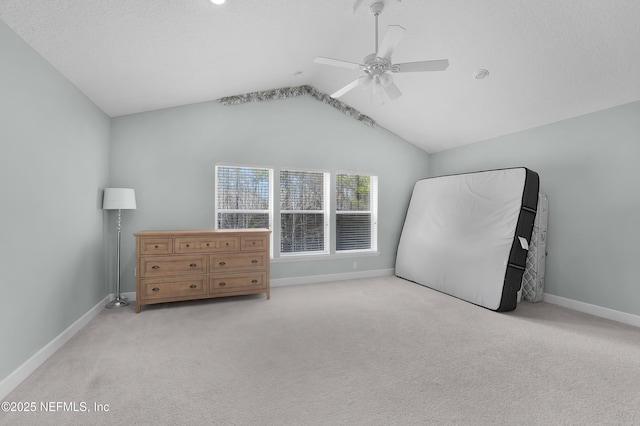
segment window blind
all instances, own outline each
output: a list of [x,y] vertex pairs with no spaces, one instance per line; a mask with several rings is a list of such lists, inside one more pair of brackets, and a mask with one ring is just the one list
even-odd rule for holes
[[326,173],[316,172],[282,170],[280,174],[281,251],[281,253],[314,252],[325,252],[327,244],[325,203],[326,191]]
[[270,198],[270,169],[223,166],[216,166],[216,199],[217,225],[218,229],[261,228],[270,228],[269,208]]
[[377,245],[377,177],[373,176],[346,174],[336,174],[336,251],[365,250],[377,250]]

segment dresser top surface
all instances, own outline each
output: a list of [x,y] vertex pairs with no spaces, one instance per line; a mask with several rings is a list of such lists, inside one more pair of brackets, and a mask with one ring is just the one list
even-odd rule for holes
[[249,234],[268,234],[272,231],[268,229],[258,228],[252,228],[250,229],[221,229],[213,230],[215,229],[192,230],[145,230],[134,233],[133,235],[137,237],[157,237],[190,236],[225,236]]

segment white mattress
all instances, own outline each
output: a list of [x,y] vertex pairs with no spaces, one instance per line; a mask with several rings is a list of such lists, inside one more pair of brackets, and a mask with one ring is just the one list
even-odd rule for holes
[[[396,263],[396,276],[415,282],[493,310],[500,310],[510,257],[512,249],[521,250],[522,266],[513,293],[513,307],[505,310],[514,309],[526,255],[526,246],[530,237],[532,225],[520,235],[515,235],[523,205],[524,191],[527,178],[535,177],[535,194],[537,198],[538,187],[537,174],[524,168],[515,168],[440,177],[420,180],[415,184],[398,248]],[[522,247],[513,241],[519,241],[518,237],[524,238]],[[531,223],[535,214],[535,200],[534,202]]]

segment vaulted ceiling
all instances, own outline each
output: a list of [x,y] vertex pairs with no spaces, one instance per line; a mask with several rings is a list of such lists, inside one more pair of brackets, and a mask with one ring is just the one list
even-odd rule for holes
[[[394,100],[381,100],[364,87],[355,88],[340,99],[373,119],[381,126],[429,152],[440,151],[634,101],[640,100],[640,4],[639,0],[384,0],[385,8],[379,18],[381,39],[387,25],[396,24],[407,29],[392,57],[395,63],[447,58],[451,64],[446,71],[392,75],[403,96]],[[0,18],[111,117],[284,87],[310,85],[329,95],[360,76],[363,72],[313,63],[314,57],[323,56],[361,63],[365,56],[375,51],[373,16],[369,7],[375,0],[365,0],[354,13],[354,0],[228,0],[222,7],[205,0],[0,0]],[[473,76],[481,68],[490,72],[483,80]]]

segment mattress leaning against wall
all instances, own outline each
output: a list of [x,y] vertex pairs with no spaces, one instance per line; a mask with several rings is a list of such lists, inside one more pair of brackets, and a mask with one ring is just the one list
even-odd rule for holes
[[537,302],[542,301],[544,292],[544,280],[545,274],[546,250],[548,211],[548,197],[544,194],[540,193],[538,197],[538,205],[532,235],[530,240],[525,269],[522,281],[522,299],[532,302]]
[[517,307],[517,293],[520,289],[537,206],[539,183],[538,174],[524,167],[520,167],[422,179],[415,184],[401,236],[396,259],[396,275],[400,277],[495,311],[510,311]]

